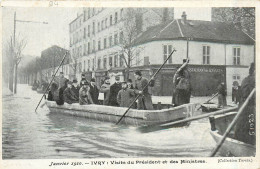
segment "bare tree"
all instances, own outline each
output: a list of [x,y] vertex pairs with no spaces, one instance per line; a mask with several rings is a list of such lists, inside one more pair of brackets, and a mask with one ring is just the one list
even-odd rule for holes
[[235,25],[236,28],[243,31],[253,38],[255,37],[255,8],[249,7],[245,7],[241,8],[239,7],[235,7],[233,8],[212,8],[212,20],[214,21],[229,22]]
[[71,53],[70,62],[71,63],[70,66],[72,69],[73,71],[73,75],[72,73],[73,78],[75,78],[77,73],[77,71],[79,68],[79,52],[73,52],[75,53]]

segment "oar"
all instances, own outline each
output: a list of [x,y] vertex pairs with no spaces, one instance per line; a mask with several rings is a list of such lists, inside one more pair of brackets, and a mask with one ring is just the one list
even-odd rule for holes
[[39,106],[41,102],[49,88],[49,87],[53,81],[55,77],[55,76],[57,73],[59,69],[63,63],[67,55],[68,51],[66,51],[62,60],[59,66],[54,74],[52,79],[48,85],[45,91],[38,104],[35,110],[36,113],[37,109]]
[[132,103],[130,105],[123,115],[121,117],[116,124],[117,126],[120,122],[125,116],[132,106],[136,101],[142,93],[143,92],[145,88],[147,88],[151,81],[153,79],[166,63],[168,60],[176,50],[174,49],[166,59],[162,65],[160,67],[153,75],[152,77],[144,88],[143,88],[141,93],[139,93]]
[[[203,103],[202,104],[207,104],[208,103],[218,95],[218,91],[217,93],[213,95],[210,99]],[[202,105],[197,109],[198,111],[202,106]],[[200,104],[202,103],[198,103]]]
[[232,111],[236,111],[238,107],[234,107],[226,109],[216,111],[214,112],[201,115],[195,116],[196,117],[184,118],[186,119],[170,122],[165,123],[161,124],[144,126],[138,128],[139,131],[144,132],[148,132],[160,130],[169,128],[177,126],[181,124],[186,123],[197,120],[209,117],[210,116],[212,116],[227,113]]
[[249,96],[247,98],[243,104],[240,108],[234,119],[232,121],[226,130],[222,138],[221,139],[221,140],[217,145],[213,151],[210,155],[210,157],[214,157],[217,152],[220,148],[224,142],[227,136],[230,132],[232,128],[233,128],[241,114],[242,114],[245,108],[249,102],[249,101],[253,96],[256,90],[255,91],[255,87],[251,92]]

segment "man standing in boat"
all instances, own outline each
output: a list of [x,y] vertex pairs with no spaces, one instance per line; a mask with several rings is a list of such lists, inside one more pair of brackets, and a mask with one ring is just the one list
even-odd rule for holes
[[226,95],[227,91],[226,93],[225,83],[223,82],[221,82],[218,87],[217,89],[218,91],[218,108],[225,108],[223,107],[227,106]]
[[178,106],[184,104],[190,103],[191,90],[190,75],[188,71],[187,67],[189,60],[187,59],[183,59],[183,65],[179,68],[177,70],[174,76],[173,81],[173,89],[172,104],[174,104],[174,106]]
[[118,76],[115,77],[115,82],[114,84],[110,86],[109,102],[110,107],[111,106],[117,106],[118,108],[119,104],[117,102],[117,97],[118,93],[122,88],[120,81],[120,77]]
[[[129,107],[135,99],[135,91],[132,89],[128,88],[127,82],[122,82],[122,88],[119,92],[117,96],[117,101],[121,108],[122,107]],[[134,105],[134,103],[131,108],[135,108]]]
[[89,92],[89,83],[85,81],[83,81],[82,84],[82,86],[79,91],[79,104],[81,105],[94,104],[94,103]]
[[[142,77],[141,71],[136,71],[134,75],[136,80],[135,81],[135,89],[136,89],[140,92],[138,93],[142,93],[142,97],[141,95],[138,99],[137,107],[138,109],[147,110],[153,110],[153,107],[151,95],[149,92],[148,87],[144,88],[148,83],[148,79]],[[154,85],[154,80],[152,79],[149,85],[151,87],[155,86]]]
[[93,100],[94,104],[99,104],[98,98],[99,96],[99,90],[95,84],[95,78],[92,78],[90,84],[90,88],[89,92]]
[[110,86],[110,78],[108,77],[106,77],[104,81],[104,85],[103,83],[100,89],[100,92],[105,94],[104,95],[103,105],[108,105],[109,104],[109,100]]
[[[256,143],[256,129],[255,131],[256,125],[256,100],[255,93],[253,97],[252,97],[239,118],[237,123],[235,127],[235,138],[240,141],[251,144],[255,145]],[[249,76],[248,76],[242,81],[241,88],[241,94],[240,98],[239,107],[241,107],[244,102],[255,87],[255,64],[253,63],[252,62],[249,71]]]

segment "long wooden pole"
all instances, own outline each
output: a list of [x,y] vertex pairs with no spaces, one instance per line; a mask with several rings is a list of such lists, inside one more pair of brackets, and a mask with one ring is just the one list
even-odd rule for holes
[[45,91],[38,104],[35,110],[36,113],[37,109],[39,106],[41,102],[49,88],[49,87],[53,81],[55,77],[55,76],[57,73],[59,69],[63,63],[67,55],[68,51],[66,51],[62,60],[59,66],[53,76],[52,79],[48,85]]
[[[154,78],[166,63],[170,57],[171,57],[174,52],[176,52],[175,48],[166,59],[162,65],[160,67],[153,75],[152,77],[146,85],[142,90],[142,92],[143,92],[145,88],[147,88],[150,83],[153,78],[154,80]],[[140,96],[142,93],[139,93],[141,94],[138,94],[136,98],[134,100],[130,105],[123,115],[121,117],[116,124],[117,126],[120,122],[125,116],[132,106]]]
[[210,157],[214,157],[217,152],[220,148],[224,142],[227,136],[230,132],[232,128],[233,128],[241,114],[242,114],[245,108],[249,102],[249,101],[253,96],[255,93],[256,89],[254,88],[251,92],[250,94],[240,108],[237,114],[228,127],[225,132],[221,140],[217,145],[213,151],[210,155]]
[[[206,102],[202,103],[202,104],[206,104],[208,103],[218,95],[218,92],[212,96],[210,99],[208,99]],[[202,107],[202,105],[197,110],[199,110]],[[200,103],[201,104],[201,103]]]

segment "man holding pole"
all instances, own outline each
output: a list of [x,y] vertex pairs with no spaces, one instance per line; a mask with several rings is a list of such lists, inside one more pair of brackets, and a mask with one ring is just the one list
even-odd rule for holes
[[[142,92],[142,94],[138,99],[137,107],[138,109],[147,110],[153,110],[153,106],[151,96],[150,92],[149,94],[147,83],[148,85],[148,80],[146,78],[142,77],[141,71],[137,70],[134,75],[136,80],[135,81],[135,89],[139,90],[139,92]],[[152,87],[154,86],[154,80],[153,78],[150,82],[149,86]],[[144,87],[147,86],[146,88]],[[142,91],[143,89],[143,92]]]

